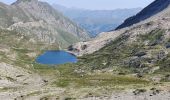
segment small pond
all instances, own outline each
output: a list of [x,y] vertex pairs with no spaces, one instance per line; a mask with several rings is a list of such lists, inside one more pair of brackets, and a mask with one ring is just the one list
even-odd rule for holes
[[36,62],[40,63],[41,64],[53,65],[57,65],[69,63],[76,63],[78,61],[76,56],[72,54],[65,51],[59,50],[55,51],[47,51],[43,54],[38,57],[37,56]]

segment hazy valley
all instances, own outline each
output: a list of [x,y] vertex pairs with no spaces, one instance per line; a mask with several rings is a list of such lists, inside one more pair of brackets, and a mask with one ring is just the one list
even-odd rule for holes
[[107,32],[113,30],[117,27],[127,18],[134,15],[139,12],[142,8],[123,9],[109,10],[90,10],[75,8],[68,8],[60,5],[54,4],[53,7],[62,13],[69,18],[74,22],[76,23],[81,27],[88,31],[91,37],[95,37],[96,36],[100,33],[103,32]]

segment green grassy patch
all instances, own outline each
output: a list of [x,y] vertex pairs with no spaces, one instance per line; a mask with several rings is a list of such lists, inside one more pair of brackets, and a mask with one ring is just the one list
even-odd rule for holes
[[79,87],[104,87],[111,86],[109,87],[122,86],[126,86],[131,85],[131,86],[135,85],[133,86],[140,85],[147,85],[149,82],[145,80],[133,77],[123,76],[117,76],[109,74],[97,74],[93,75],[86,75],[82,77],[65,77],[61,78],[55,82],[52,84],[54,84],[59,87],[67,87],[71,85],[73,85],[73,86],[78,88]]
[[165,32],[165,30],[159,29],[154,29],[156,30],[152,30],[151,32],[144,35],[141,35],[139,36],[143,42],[144,41],[149,40],[150,44],[154,45],[155,43],[155,45],[159,43],[162,39],[163,35]]

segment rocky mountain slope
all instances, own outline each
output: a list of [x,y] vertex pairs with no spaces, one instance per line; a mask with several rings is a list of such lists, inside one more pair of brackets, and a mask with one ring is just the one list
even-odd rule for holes
[[89,10],[74,8],[68,8],[60,5],[54,4],[53,7],[64,14],[66,16],[76,23],[80,26],[88,31],[92,37],[94,37],[100,33],[103,32],[107,32],[114,29],[119,25],[127,18],[134,15],[139,12],[142,8],[123,9],[109,10]]
[[74,43],[78,41],[83,40],[89,39],[89,37],[86,31],[80,28],[75,24],[67,18],[65,17],[60,13],[54,9],[48,4],[44,2],[41,2],[37,0],[17,0],[16,2],[11,5],[6,5],[2,3],[0,5],[0,18],[1,22],[0,26],[9,30],[14,30],[18,32],[25,33],[25,35],[32,37],[32,40],[37,41],[42,41],[46,43],[52,44],[53,43],[62,47],[65,47],[72,43]]
[[[165,2],[161,2],[161,0],[156,0],[145,9],[154,8],[154,12],[158,12],[153,14],[152,15],[152,11],[150,17],[146,18],[140,22],[132,25],[128,27],[117,30],[111,32],[103,33],[91,41],[78,43],[74,45],[70,46],[69,50],[74,51],[72,52],[81,57],[78,58],[80,59],[76,70],[82,70],[78,73],[90,73],[88,72],[97,73],[112,73],[119,76],[127,76],[131,75],[139,78],[140,79],[145,79],[154,83],[150,86],[155,88],[162,87],[161,91],[170,91],[170,74],[169,76],[170,70],[170,29],[170,4],[169,0],[165,0]],[[142,100],[149,100],[150,97],[146,96],[145,98],[139,98]],[[149,13],[144,10],[139,13],[148,14]],[[164,100],[169,100],[169,97]],[[146,93],[145,88],[143,92]],[[139,94],[139,91],[137,92],[133,92]],[[168,92],[167,95],[170,95],[170,93]],[[140,20],[140,18],[136,20]],[[159,98],[163,98],[163,96]],[[147,16],[149,15],[142,15]],[[159,2],[159,7],[158,5]],[[154,95],[149,95],[152,96]]]
[[[169,6],[165,6],[167,7],[161,10],[160,11],[160,7],[165,5],[165,3],[163,1],[161,4],[159,0],[157,0],[155,1],[147,7],[143,9],[155,8],[155,11],[157,6],[157,13],[144,20],[140,22],[135,24],[128,27],[113,31],[109,32],[105,32],[101,33],[98,37],[95,38],[90,41],[77,43],[75,46],[74,44],[72,49],[76,50],[75,49],[77,48],[79,52],[80,55],[85,54],[93,53],[94,52],[98,50],[107,45],[110,41],[114,41],[115,39],[120,38],[122,34],[128,34],[129,32],[132,33],[132,32],[136,34],[148,33],[153,30],[158,28],[167,30],[169,26],[168,17],[169,19],[168,9],[169,11]],[[166,5],[170,3],[167,2],[170,0],[166,0]],[[159,6],[156,5],[156,6],[152,4],[157,4],[159,1]],[[144,10],[143,10],[140,12],[139,13],[143,12],[144,13]],[[86,46],[86,48],[82,48],[82,47]],[[144,16],[146,15],[142,15]],[[70,47],[71,49],[71,46]],[[82,50],[83,49],[85,50]]]
[[115,29],[119,29],[130,26],[144,20],[149,18],[160,12],[168,7],[170,2],[169,0],[155,0],[155,1],[144,9],[139,13],[136,15],[129,18],[124,21],[124,23],[123,23],[119,26]]
[[30,37],[26,37],[23,33],[19,33],[15,31],[11,31],[4,29],[0,29],[0,76],[0,99],[3,100],[19,100],[23,98],[25,96],[33,93],[37,93],[38,91],[42,91],[43,88],[46,87],[46,82],[44,81],[45,79],[37,72],[35,70],[36,63],[34,62],[34,58],[38,55],[44,50],[51,49],[58,49],[56,48],[48,46],[50,45],[41,44],[40,42],[30,41]]
[[[88,54],[84,56],[83,57],[83,61],[87,62],[89,64],[80,66],[87,66],[92,68],[93,69],[99,69],[112,68],[113,66],[117,66],[129,68],[133,70],[134,72],[139,73],[158,73],[165,72],[162,74],[168,74],[170,70],[169,63],[169,52],[170,54],[169,45],[169,39],[170,41],[169,35],[169,31],[170,25],[169,21],[170,15],[169,16],[170,8],[168,5],[167,7],[162,10],[158,13],[143,21],[132,26],[126,28],[111,32],[102,34],[95,39],[88,42],[82,42],[72,46],[71,45],[69,49],[74,51],[76,55],[80,55]],[[149,6],[152,7],[154,3],[153,3]],[[154,1],[159,3],[159,0]],[[164,5],[164,2],[161,4]],[[165,2],[168,3],[170,2]]]

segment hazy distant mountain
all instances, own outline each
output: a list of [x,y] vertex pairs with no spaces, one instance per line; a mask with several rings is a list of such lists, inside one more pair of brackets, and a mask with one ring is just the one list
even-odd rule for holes
[[91,35],[91,36],[95,36],[100,33],[102,32],[106,32],[114,29],[119,25],[127,18],[133,15],[134,15],[141,10],[141,8],[125,9],[107,10],[89,10],[74,8],[66,8],[66,7],[54,4],[53,7],[58,10],[62,12],[64,15],[68,17],[75,22],[80,26],[87,30]]

